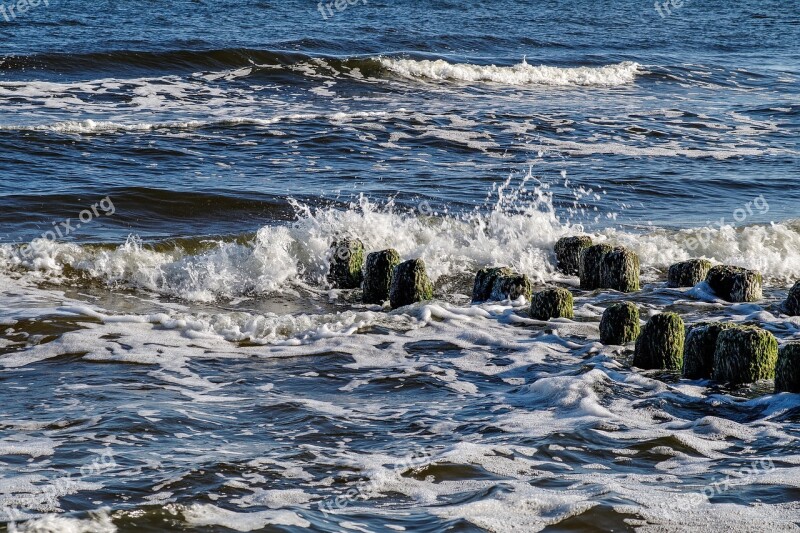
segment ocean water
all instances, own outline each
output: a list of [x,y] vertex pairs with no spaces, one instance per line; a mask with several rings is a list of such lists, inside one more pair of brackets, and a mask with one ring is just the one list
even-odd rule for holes
[[[800,318],[784,315],[779,305],[800,275],[800,3],[773,0],[680,2],[557,0],[540,1],[364,0],[345,2],[192,0],[171,2],[58,0],[18,5],[0,0],[0,459],[0,530],[41,532],[244,531],[791,531],[800,527],[800,397],[773,393],[771,381],[737,389],[631,368],[632,348],[599,343],[599,316],[613,301],[634,300],[645,318],[667,309],[691,323],[710,319],[759,324],[784,342],[800,338]],[[394,246],[404,258],[423,257],[435,287],[435,300],[395,310],[359,304],[359,292],[332,289],[326,281],[328,245],[341,236],[362,238],[368,252]],[[559,237],[579,233],[630,247],[642,258],[643,290],[634,294],[578,290],[577,279],[556,272],[553,245]],[[574,289],[575,320],[532,321],[525,300],[470,304],[473,274],[485,265],[510,265],[536,281]],[[759,303],[725,304],[701,285],[688,289],[666,289],[666,267],[691,256],[758,269],[765,275],[765,299]]]

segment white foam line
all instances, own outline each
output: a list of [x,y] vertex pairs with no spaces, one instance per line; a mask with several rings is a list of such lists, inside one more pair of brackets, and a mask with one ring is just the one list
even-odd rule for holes
[[50,124],[30,125],[0,125],[0,130],[13,131],[50,131],[60,133],[75,133],[79,134],[113,132],[145,132],[163,129],[193,130],[205,127],[246,125],[259,126],[268,126],[283,122],[298,122],[318,120],[328,120],[332,122],[339,123],[362,119],[377,118],[387,118],[404,114],[405,110],[401,109],[394,112],[379,111],[344,113],[340,112],[329,114],[300,113],[283,115],[267,118],[240,117],[212,120],[125,123],[110,121],[97,121],[89,119],[80,121],[67,121]]
[[480,65],[464,63],[456,64],[441,60],[417,60],[388,58],[382,57],[378,59],[384,67],[404,77],[412,79],[423,78],[440,81],[487,82],[518,86],[524,85],[571,86],[618,86],[632,83],[641,71],[638,63],[626,62],[598,67],[573,67],[567,68],[542,65],[536,66],[529,65],[524,59],[521,63],[511,66]]

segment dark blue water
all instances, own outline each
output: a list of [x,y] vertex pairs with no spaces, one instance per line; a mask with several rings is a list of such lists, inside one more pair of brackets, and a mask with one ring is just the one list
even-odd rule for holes
[[[7,530],[40,531],[284,530],[351,531],[725,530],[789,530],[797,528],[797,400],[793,394],[770,395],[771,382],[740,390],[630,369],[631,350],[598,343],[599,314],[621,294],[576,292],[576,320],[541,325],[528,319],[524,301],[470,306],[471,277],[482,265],[509,264],[535,281],[576,287],[576,279],[556,273],[552,246],[560,236],[583,232],[633,248],[641,257],[645,286],[632,297],[644,314],[675,309],[689,323],[710,318],[761,324],[784,343],[800,335],[800,324],[778,306],[799,276],[800,5],[791,2],[692,0],[677,5],[639,1],[427,1],[283,2],[41,0],[37,5],[0,4],[0,324],[0,374],[6,401],[0,413],[0,505]],[[423,257],[435,286],[435,301],[391,312],[359,304],[358,292],[332,290],[326,280],[328,246],[340,236],[360,237],[368,252],[394,246],[405,258]],[[765,300],[756,304],[724,304],[702,292],[665,289],[665,268],[693,256],[759,269],[765,274]],[[712,485],[755,461],[754,473],[717,492]]]

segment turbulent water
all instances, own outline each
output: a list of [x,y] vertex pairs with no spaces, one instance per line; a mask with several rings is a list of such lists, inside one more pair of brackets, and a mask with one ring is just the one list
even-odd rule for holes
[[[0,530],[33,532],[216,531],[777,531],[800,530],[800,398],[772,392],[771,381],[736,389],[631,367],[632,347],[602,346],[597,323],[608,304],[625,299],[638,303],[644,318],[663,310],[677,311],[687,323],[710,319],[759,324],[784,342],[800,336],[800,318],[785,316],[780,304],[800,274],[800,146],[800,5],[776,0],[683,2],[680,6],[644,1],[415,1],[299,2],[51,0],[0,11],[0,377]],[[395,247],[404,258],[424,258],[436,299],[396,310],[360,304],[360,292],[332,289],[326,280],[329,245],[342,236],[362,238],[368,252]],[[558,237],[580,233],[633,248],[642,260],[642,292],[578,291],[576,278],[556,272],[553,246]],[[470,304],[473,274],[485,265],[510,265],[536,282],[573,288],[576,318],[541,322],[529,318],[525,300]],[[703,283],[691,289],[666,289],[667,266],[692,256],[758,269],[765,274],[765,299],[757,304],[728,304],[716,298]]]

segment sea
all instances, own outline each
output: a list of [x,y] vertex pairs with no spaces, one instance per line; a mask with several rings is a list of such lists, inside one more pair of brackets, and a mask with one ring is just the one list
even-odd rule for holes
[[[635,302],[644,320],[663,311],[679,312],[686,324],[712,320],[760,325],[784,343],[800,339],[800,317],[787,316],[780,304],[800,275],[800,7],[797,1],[649,0],[169,0],[0,0],[0,531],[90,533],[184,531],[377,532],[800,531],[800,395],[773,392],[772,381],[737,387],[632,367],[633,346],[601,345],[598,327],[603,310],[618,300]],[[362,304],[359,290],[336,289],[326,279],[333,240],[361,238],[368,253],[394,247],[404,259],[422,258],[434,286],[434,299],[400,308]],[[557,271],[553,244],[571,234],[628,247],[641,257],[641,292],[580,291],[577,278]],[[532,320],[525,299],[471,303],[472,284],[478,268],[505,265],[527,275],[536,287],[565,286],[575,294],[575,319]],[[724,303],[703,282],[687,289],[665,286],[670,264],[693,257],[762,271],[765,299],[754,303]]]

